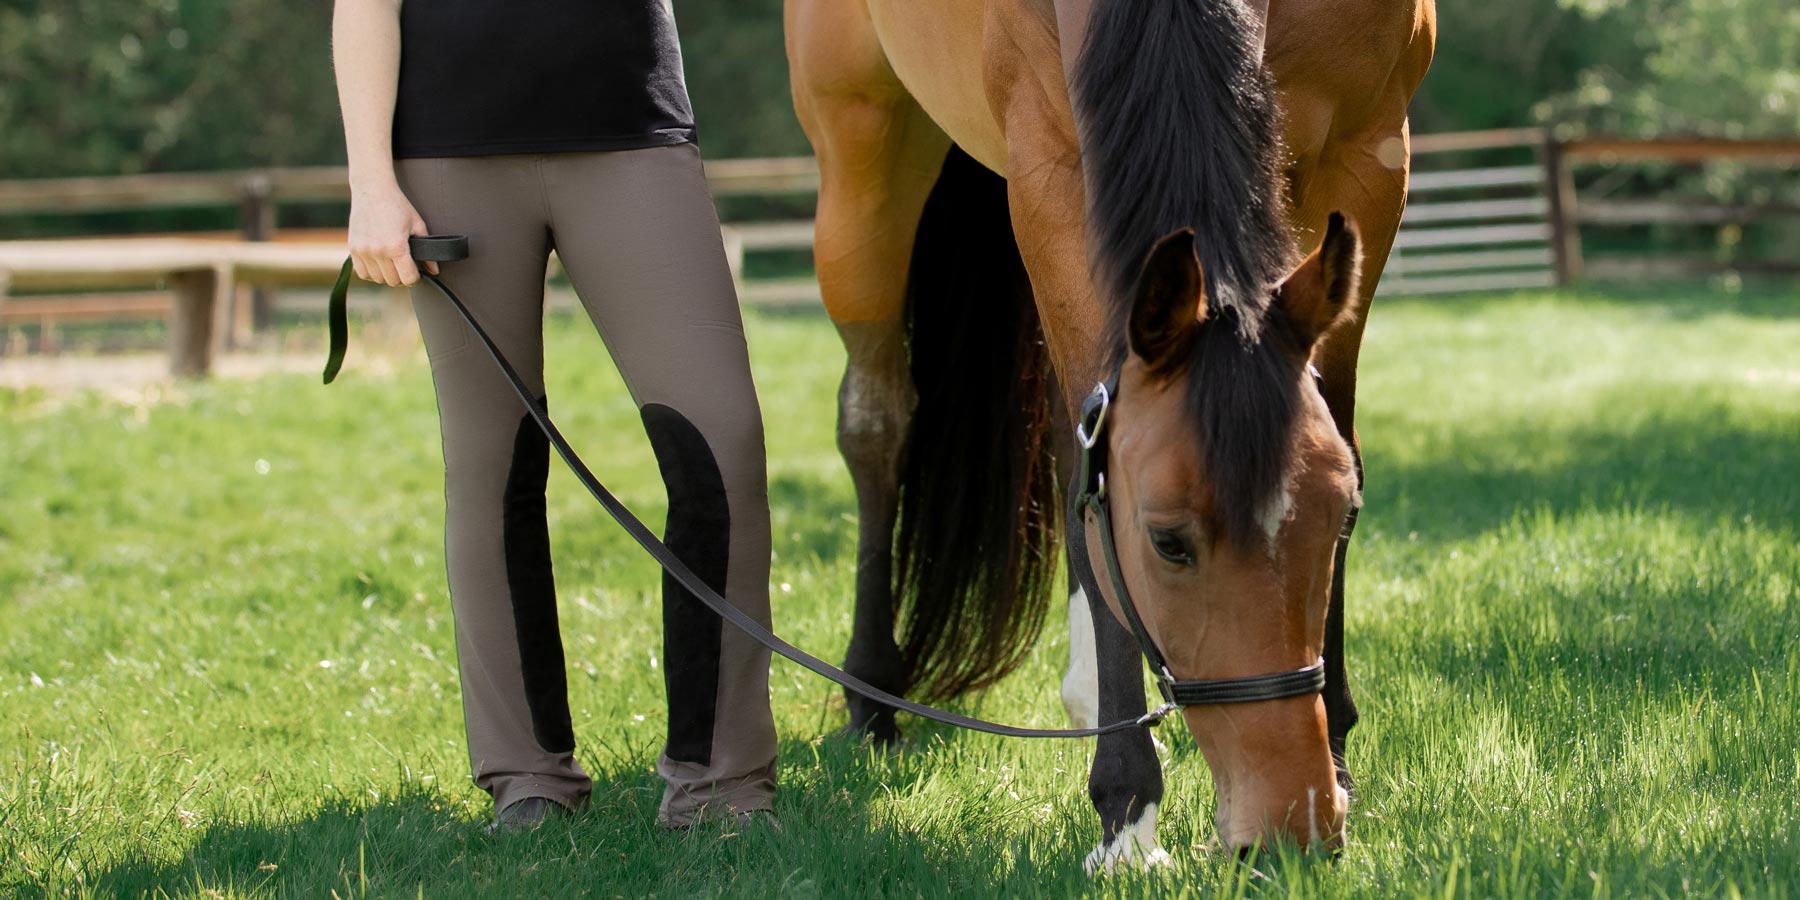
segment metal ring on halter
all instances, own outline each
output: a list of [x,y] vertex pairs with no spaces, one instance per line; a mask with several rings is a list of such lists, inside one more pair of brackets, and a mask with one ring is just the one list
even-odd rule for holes
[[1105,382],[1100,382],[1090,396],[1086,405],[1091,409],[1084,411],[1081,421],[1077,423],[1076,434],[1081,447],[1085,450],[1091,450],[1100,438],[1110,405],[1111,395]]

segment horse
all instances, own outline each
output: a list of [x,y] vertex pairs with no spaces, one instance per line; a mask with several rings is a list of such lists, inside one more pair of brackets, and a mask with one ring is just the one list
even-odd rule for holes
[[[1408,103],[1430,64],[1437,26],[1431,0],[1067,0],[786,0],[784,17],[794,103],[821,170],[813,256],[824,304],[847,350],[836,435],[859,506],[856,603],[846,669],[881,688],[933,700],[986,688],[1021,663],[1042,629],[1067,551],[1072,660],[1062,695],[1077,725],[1144,714],[1144,667],[1097,546],[1094,516],[1064,507],[1077,417],[1089,387],[1111,375],[1109,504],[1119,574],[1173,678],[1251,677],[1324,661],[1324,691],[1280,700],[1182,708],[1217,786],[1217,844],[1238,851],[1279,841],[1319,849],[1340,847],[1352,789],[1345,738],[1359,717],[1345,673],[1344,558],[1361,500],[1362,470],[1354,422],[1356,371],[1364,324],[1403,210],[1409,169]],[[1103,832],[1087,871],[1169,862],[1155,835],[1163,779],[1150,733],[1140,728],[1099,738],[1087,786]],[[887,743],[899,737],[891,709],[849,696],[850,728]]]

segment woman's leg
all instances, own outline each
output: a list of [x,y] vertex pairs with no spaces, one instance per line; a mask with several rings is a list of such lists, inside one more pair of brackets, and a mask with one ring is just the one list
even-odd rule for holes
[[[571,809],[583,804],[592,782],[575,760],[562,645],[558,629],[544,502],[550,449],[505,380],[450,304],[431,286],[421,283],[411,291],[430,359],[440,415],[446,479],[446,550],[471,765],[476,784],[494,796],[497,811],[528,797],[544,797]],[[402,188],[434,232],[468,234],[472,253],[467,260],[440,264],[444,282],[462,298],[535,392],[542,396],[542,303],[549,237],[535,156],[402,160],[398,166]]]
[[[690,567],[741,610],[768,624],[770,543],[762,420],[750,371],[741,317],[696,146],[687,144],[642,150],[546,155],[543,170],[557,252],[641,410],[671,501],[665,541]],[[769,808],[775,788],[776,739],[768,698],[769,652],[724,622],[666,576],[664,586],[665,677],[670,735],[656,767],[667,783],[659,818],[668,825],[687,825],[707,804],[743,812]]]

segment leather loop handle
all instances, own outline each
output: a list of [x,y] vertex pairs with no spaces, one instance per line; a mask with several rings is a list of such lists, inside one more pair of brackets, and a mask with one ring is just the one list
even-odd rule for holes
[[411,256],[417,261],[436,262],[447,262],[465,260],[469,255],[469,240],[466,235],[454,234],[415,236],[408,239]]
[[[341,370],[347,350],[347,291],[353,275],[352,260],[346,259],[333,286],[328,303],[328,357],[323,373],[323,384],[331,384]],[[409,254],[418,262],[452,262],[466,259],[469,255],[469,239],[465,234],[442,234],[409,237]]]

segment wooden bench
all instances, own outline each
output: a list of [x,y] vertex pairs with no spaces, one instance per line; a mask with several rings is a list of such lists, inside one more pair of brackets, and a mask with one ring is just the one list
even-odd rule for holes
[[[0,215],[33,215],[172,208],[237,207],[239,232],[138,238],[117,237],[0,243],[0,323],[34,323],[48,327],[61,320],[170,318],[171,370],[186,374],[204,373],[214,348],[227,346],[273,309],[274,297],[266,288],[323,284],[338,270],[344,244],[343,229],[303,233],[277,228],[277,207],[291,203],[343,203],[349,199],[346,170],[341,166],[47,179],[0,180]],[[805,305],[818,303],[818,290],[810,278],[744,282],[743,254],[748,251],[810,248],[811,223],[728,225],[724,230],[741,299],[751,305]],[[705,171],[714,196],[807,195],[818,191],[817,166],[811,158],[708,160]],[[172,289],[174,297],[116,293],[100,297],[29,297],[6,302],[9,276],[12,289],[58,291]],[[315,244],[330,248],[262,253],[228,246]],[[233,301],[239,284],[256,284],[255,314]]]
[[[232,335],[248,325],[248,312],[237,301],[239,284],[269,287],[329,287],[344,258],[341,230],[277,236],[271,241],[246,241],[234,236],[106,238],[0,242],[0,324],[37,323],[41,342],[48,344],[55,321],[167,319],[171,373],[179,377],[201,377],[210,370],[213,357],[228,347]],[[810,222],[725,225],[722,232],[741,301],[751,306],[804,307],[819,304],[818,285],[810,278],[745,281],[741,275],[746,252],[811,249],[813,226]],[[80,296],[7,297],[9,291],[122,291],[133,293]],[[166,287],[168,294],[143,292]]]
[[[208,373],[214,353],[232,327],[233,301],[238,283],[273,286],[325,286],[333,281],[345,254],[341,244],[269,242],[189,238],[115,238],[0,242],[0,317],[97,314],[118,311],[117,301],[49,299],[6,300],[8,291],[82,291],[168,287],[170,372],[179,377],[199,377]],[[150,305],[140,297],[128,303],[139,312]]]

